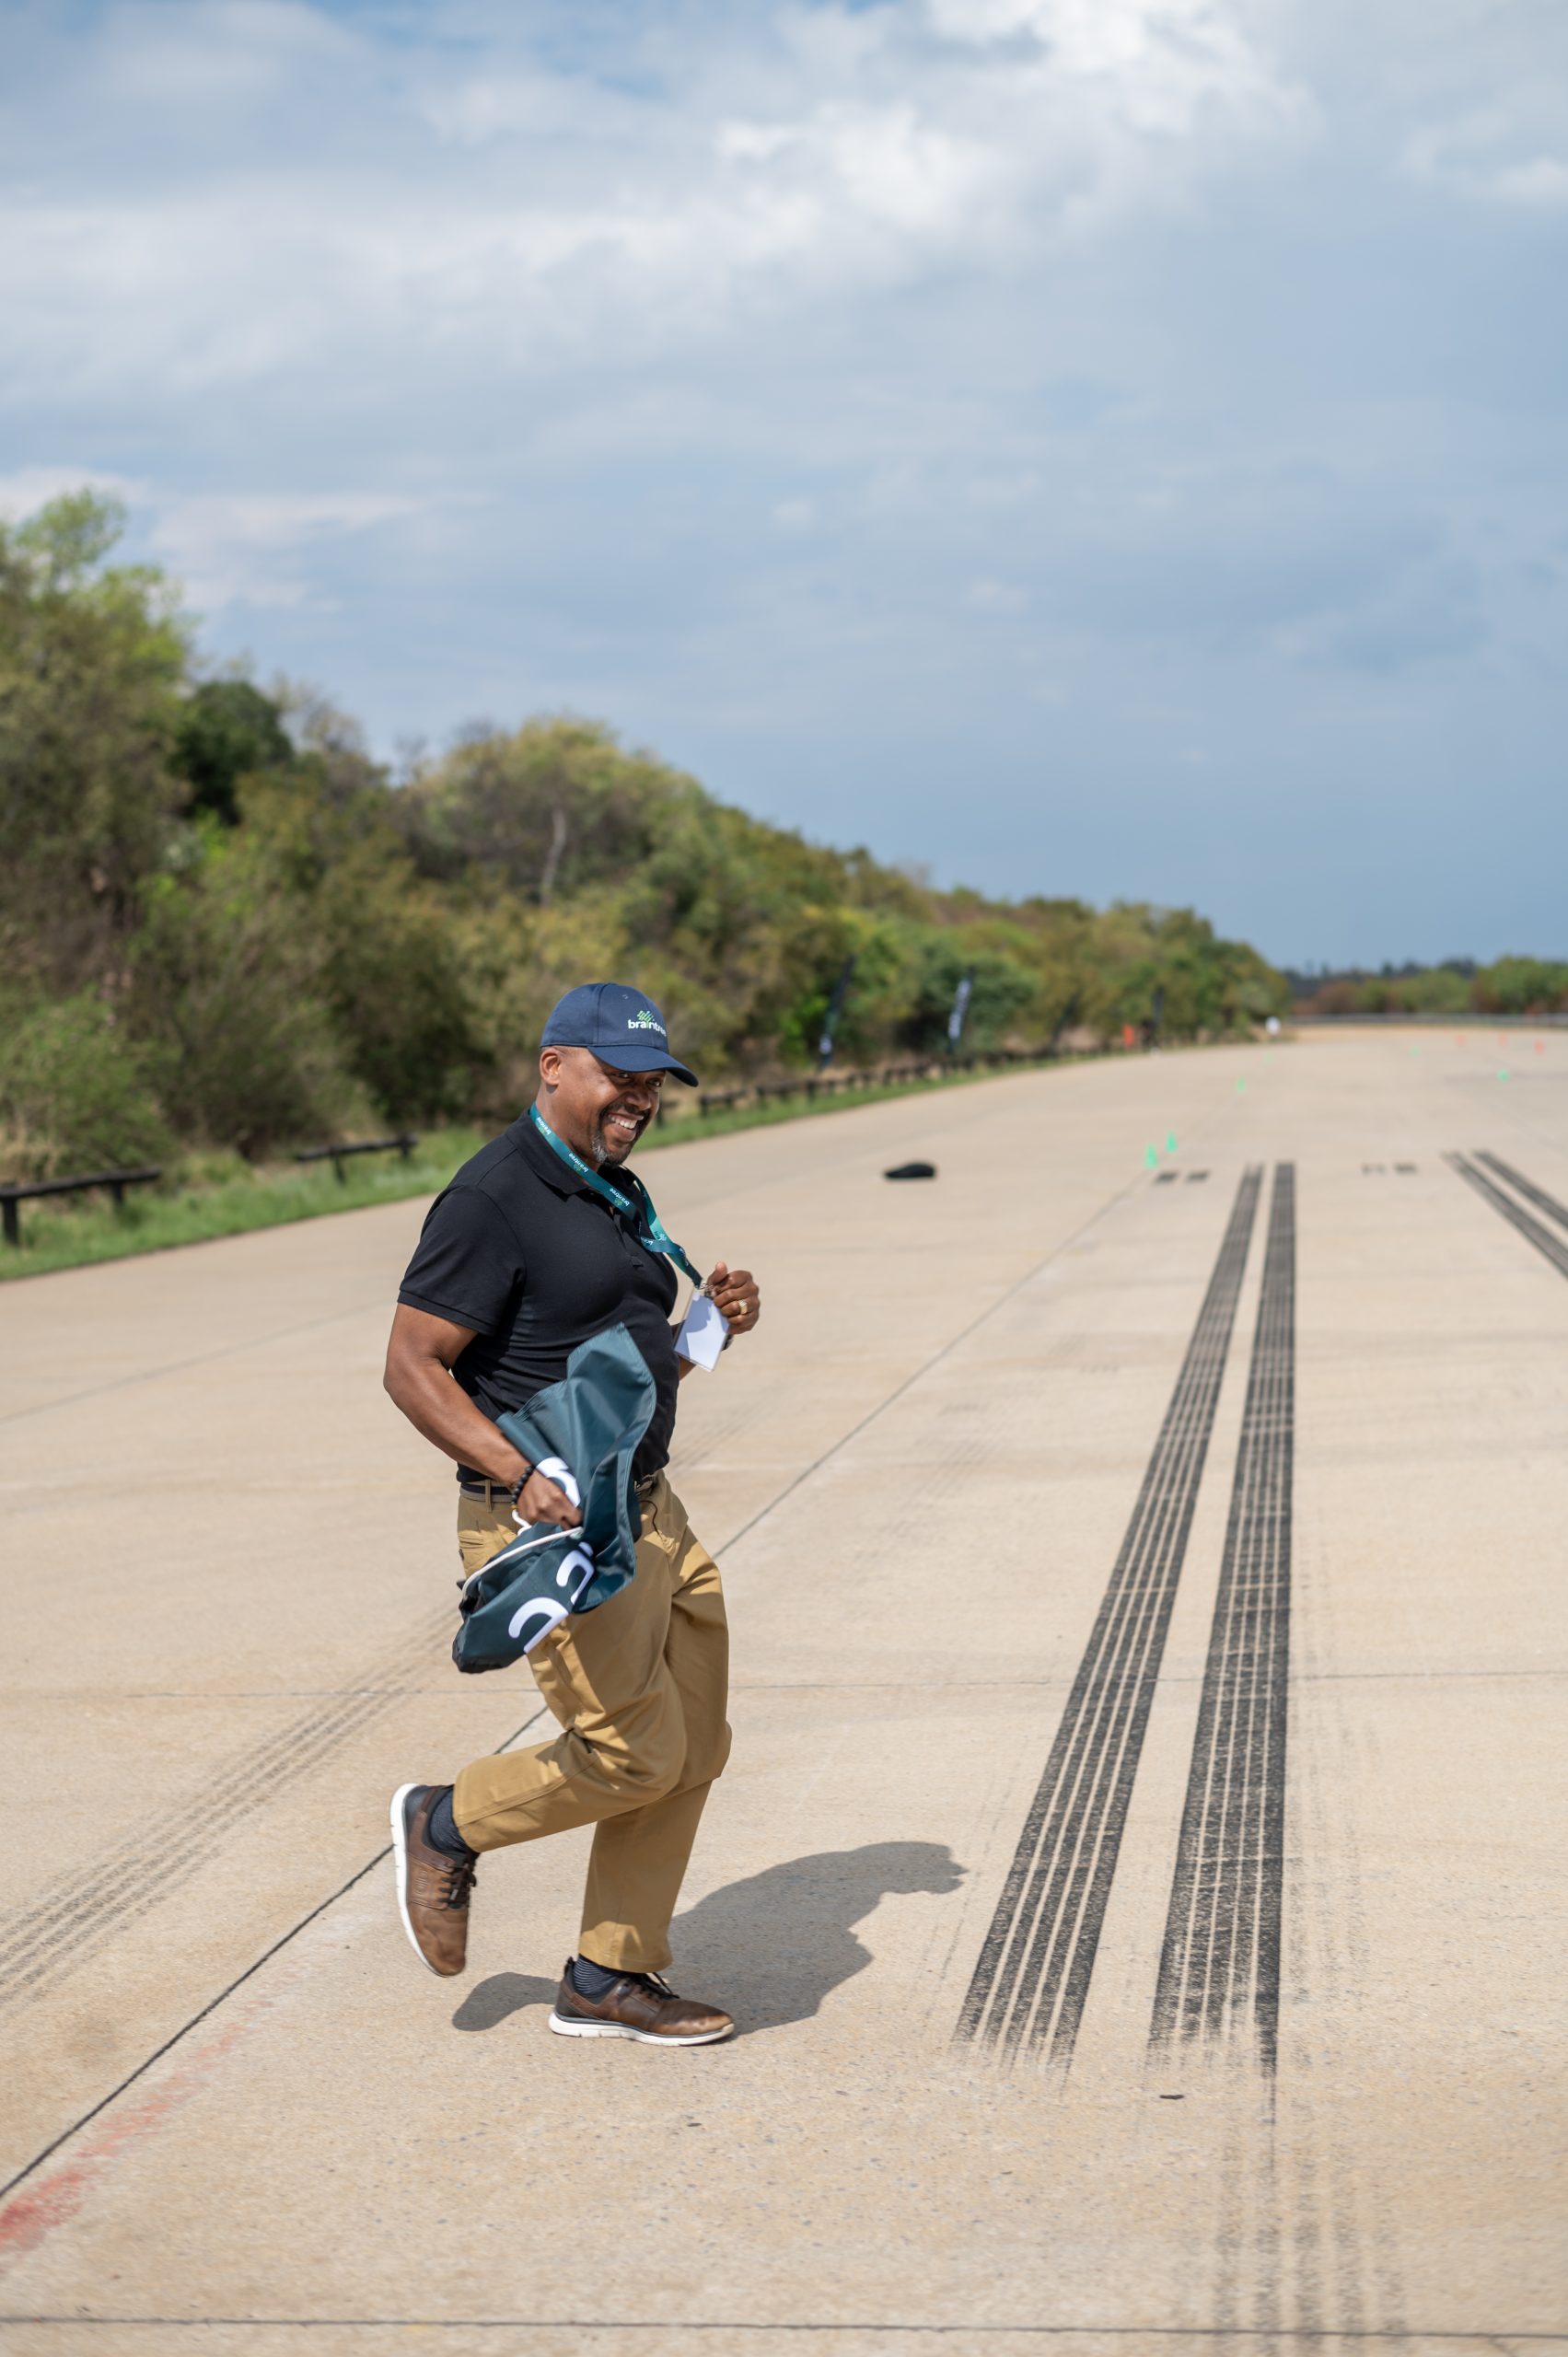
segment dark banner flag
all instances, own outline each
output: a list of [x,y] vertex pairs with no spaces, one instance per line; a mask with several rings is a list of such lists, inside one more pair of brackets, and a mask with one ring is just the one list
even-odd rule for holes
[[974,976],[974,969],[967,970],[958,982],[947,1027],[948,1051],[956,1052],[960,1042],[972,993]]
[[825,1066],[831,1060],[834,1045],[834,1032],[842,1013],[854,969],[855,958],[853,953],[847,959],[832,993],[824,1018],[819,1047],[819,1063]]

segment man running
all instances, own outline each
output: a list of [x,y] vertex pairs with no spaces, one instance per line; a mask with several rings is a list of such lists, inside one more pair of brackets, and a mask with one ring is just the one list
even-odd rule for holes
[[[734,2029],[726,2013],[677,1997],[665,1982],[669,1925],[708,1790],[727,1759],[727,1629],[719,1574],[665,1476],[679,1380],[690,1371],[669,1320],[679,1289],[671,1258],[695,1275],[623,1164],[656,1113],[667,1074],[695,1086],[696,1075],[670,1055],[662,1015],[642,993],[604,981],[569,991],[545,1025],[535,1105],[462,1167],[432,1208],[400,1291],[386,1364],[385,1388],[419,1432],[458,1463],[459,1553],[467,1577],[516,1535],[516,1521],[575,1525],[581,1516],[563,1489],[526,1462],[494,1421],[564,1375],[570,1353],[594,1334],[624,1324],[656,1382],[656,1406],[633,1465],[643,1523],[634,1578],[594,1611],[568,1619],[528,1655],[538,1687],[563,1731],[549,1744],[470,1762],[451,1784],[405,1784],[391,1805],[400,1912],[411,1943],[435,1973],[462,1971],[477,1854],[588,1823],[596,1825],[578,1947],[566,1967],[549,2025],[561,2035],[626,2038],[661,2045],[710,2044]],[[706,1285],[734,1336],[757,1325],[761,1297],[750,1273],[718,1263]]]

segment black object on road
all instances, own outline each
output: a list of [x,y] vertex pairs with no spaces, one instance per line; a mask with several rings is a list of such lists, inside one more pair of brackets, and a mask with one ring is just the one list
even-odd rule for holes
[[884,1177],[890,1180],[934,1179],[937,1174],[935,1166],[928,1161],[915,1160],[885,1170]]

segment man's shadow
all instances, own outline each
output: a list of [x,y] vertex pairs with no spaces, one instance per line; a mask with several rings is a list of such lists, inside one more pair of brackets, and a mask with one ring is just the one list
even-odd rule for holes
[[[928,1842],[888,1842],[795,1859],[712,1893],[677,1920],[672,1933],[679,1988],[732,2007],[743,2034],[814,2016],[829,1992],[861,1971],[873,1958],[854,1930],[886,1897],[921,1893],[947,1897],[958,1889],[965,1871],[946,1846]],[[453,2027],[468,2032],[490,2030],[523,2007],[552,2003],[557,1984],[534,1976],[500,1972],[475,1985],[453,2015]]]

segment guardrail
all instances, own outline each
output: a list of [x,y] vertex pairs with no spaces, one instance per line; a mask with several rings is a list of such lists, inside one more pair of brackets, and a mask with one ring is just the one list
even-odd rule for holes
[[700,1091],[697,1110],[723,1109],[754,1104],[760,1107],[804,1096],[809,1100],[841,1092],[936,1081],[956,1073],[967,1073],[989,1067],[1006,1067],[1060,1061],[1062,1051],[1044,1049],[1039,1051],[998,1050],[992,1052],[923,1058],[871,1070],[819,1073]]
[[154,1182],[162,1177],[161,1167],[150,1167],[131,1170],[120,1170],[77,1177],[26,1182],[22,1181],[0,1183],[0,1213],[6,1243],[17,1248],[20,1244],[19,1204],[24,1201],[100,1189],[109,1189],[116,1211],[123,1208],[125,1188]]
[[388,1139],[324,1145],[297,1151],[293,1157],[296,1163],[308,1163],[331,1159],[339,1183],[346,1183],[345,1158],[354,1155],[397,1150],[406,1163],[418,1143],[417,1135],[401,1134]]

